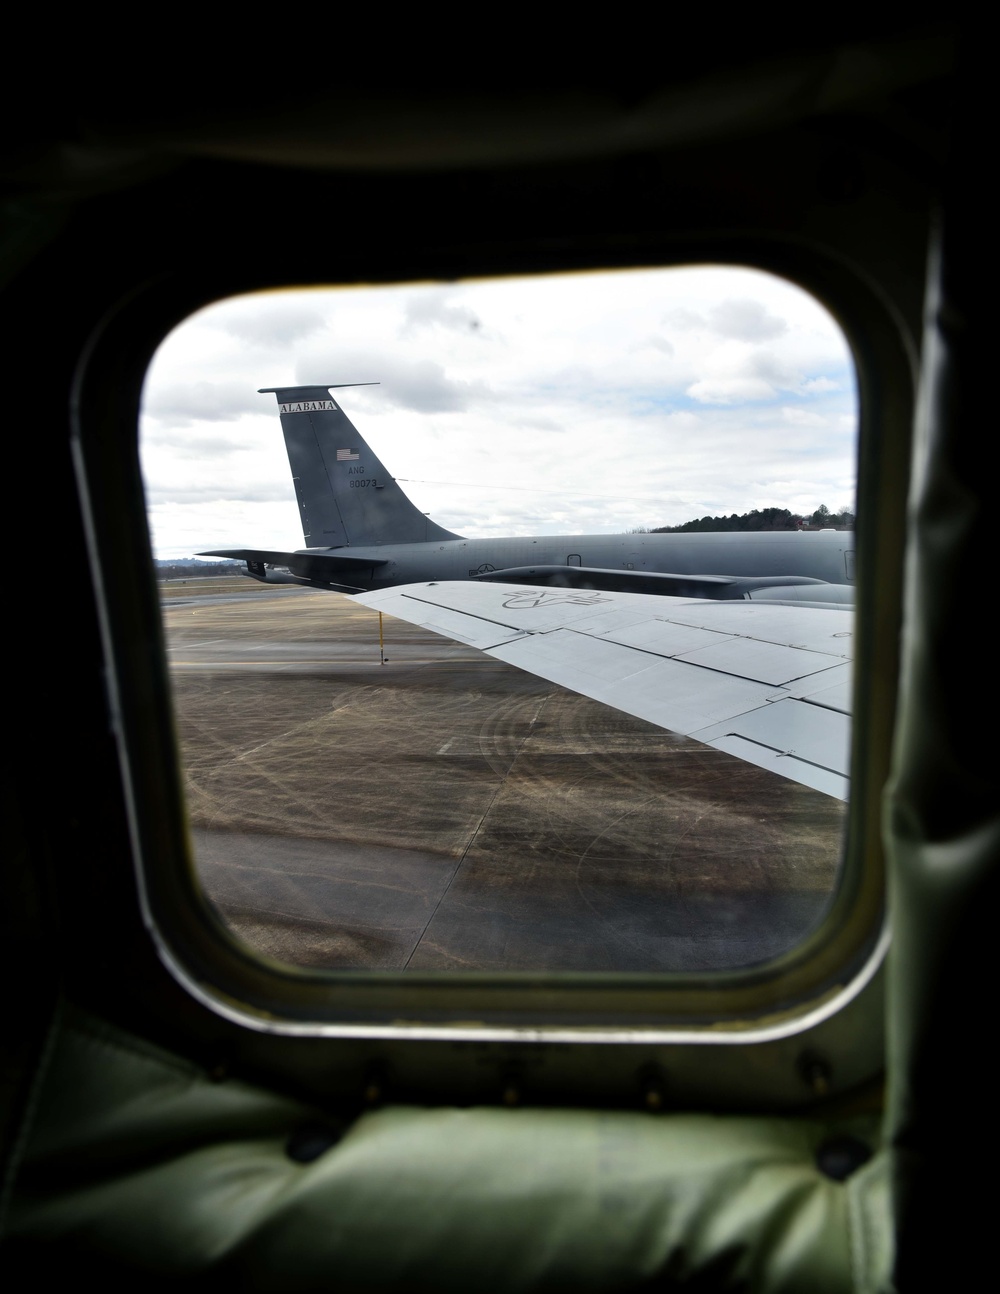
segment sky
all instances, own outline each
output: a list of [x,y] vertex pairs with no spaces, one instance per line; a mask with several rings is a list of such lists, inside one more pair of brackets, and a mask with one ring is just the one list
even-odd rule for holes
[[257,394],[257,388],[299,384],[380,383],[337,393],[342,408],[421,511],[462,536],[614,533],[778,505],[806,515],[824,503],[833,511],[854,506],[857,410],[854,368],[842,332],[825,309],[799,288],[763,272],[725,267],[695,267],[359,288],[293,290],[235,297],[200,310],[166,337],[153,359],[144,386],[140,449],[156,557],[179,558],[225,546],[294,550],[304,544],[274,396]]

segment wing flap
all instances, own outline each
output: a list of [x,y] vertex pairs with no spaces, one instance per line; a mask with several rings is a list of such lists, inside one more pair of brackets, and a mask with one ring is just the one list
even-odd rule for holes
[[817,766],[795,756],[773,750],[735,734],[716,739],[706,744],[783,777],[832,797],[847,801],[849,794],[850,782],[848,777],[824,767]]
[[844,664],[815,676],[796,681],[788,685],[786,690],[792,695],[808,701],[812,704],[838,711],[849,717],[851,713],[853,670],[851,664]]

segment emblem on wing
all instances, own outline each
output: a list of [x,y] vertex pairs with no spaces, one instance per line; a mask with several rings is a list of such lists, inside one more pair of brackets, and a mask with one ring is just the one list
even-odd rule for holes
[[556,592],[547,590],[523,590],[506,598],[502,605],[509,609],[527,609],[564,604],[588,606],[611,602],[613,600],[596,592],[583,592],[571,590],[561,590]]

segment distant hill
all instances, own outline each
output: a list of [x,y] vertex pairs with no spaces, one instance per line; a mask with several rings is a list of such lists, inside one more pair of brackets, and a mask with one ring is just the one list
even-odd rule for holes
[[791,513],[788,509],[773,507],[754,510],[745,514],[725,516],[707,516],[675,526],[665,526],[654,528],[651,533],[714,532],[725,531],[767,531],[834,528],[839,529],[854,529],[855,515],[849,508],[833,514],[822,504],[815,512],[807,517]]

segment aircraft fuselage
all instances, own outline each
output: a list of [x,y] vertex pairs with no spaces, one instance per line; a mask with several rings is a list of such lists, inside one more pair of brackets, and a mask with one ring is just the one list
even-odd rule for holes
[[[854,533],[791,531],[617,534],[468,538],[441,527],[413,504],[333,397],[336,386],[264,388],[276,396],[306,547],[293,552],[246,548],[215,550],[211,554],[245,559],[250,576],[266,580],[289,580],[342,591],[371,591],[409,583],[494,578],[510,583],[536,583],[715,598],[769,595],[759,582],[772,579],[778,587],[819,581],[830,586],[819,601],[848,602],[854,575]],[[808,588],[801,587],[792,599],[808,598]],[[734,579],[759,583],[736,587]],[[688,576],[701,580],[686,588]],[[768,596],[783,597],[782,587]]]
[[511,568],[545,565],[642,572],[758,577],[800,576],[839,585],[854,583],[854,532],[772,532],[740,532],[469,538],[410,543],[299,550],[312,556],[327,552],[332,557],[371,558],[373,564],[367,571],[360,565],[341,577],[344,582],[371,589],[430,580],[460,580]]

